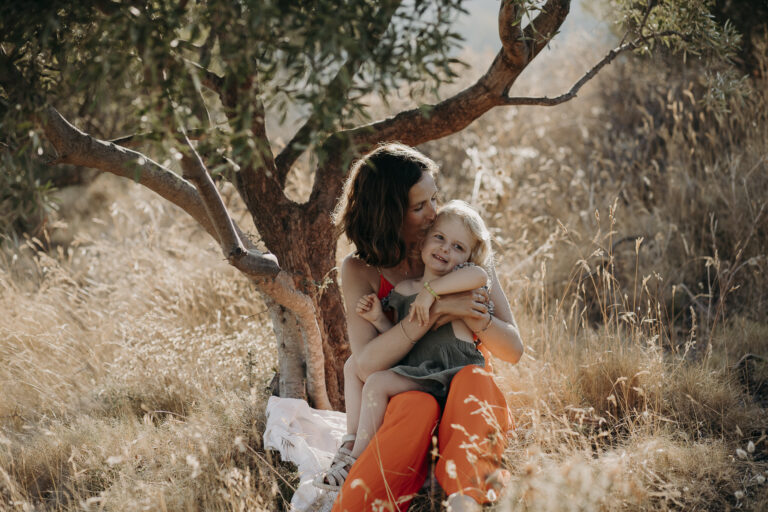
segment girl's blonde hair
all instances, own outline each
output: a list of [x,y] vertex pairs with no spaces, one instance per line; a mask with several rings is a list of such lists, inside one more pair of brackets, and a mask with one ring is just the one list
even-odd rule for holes
[[490,269],[493,263],[491,240],[491,235],[479,213],[466,202],[459,200],[451,200],[440,208],[436,217],[445,216],[450,216],[462,221],[475,239],[473,246],[470,253],[469,261],[477,265]]

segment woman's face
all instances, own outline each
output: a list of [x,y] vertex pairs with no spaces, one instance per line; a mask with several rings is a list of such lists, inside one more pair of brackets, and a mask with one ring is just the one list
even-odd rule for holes
[[429,173],[424,172],[421,178],[409,191],[408,197],[409,201],[407,210],[404,217],[402,229],[402,237],[406,243],[418,242],[422,240],[434,221],[436,216],[436,208],[437,188],[433,178]]

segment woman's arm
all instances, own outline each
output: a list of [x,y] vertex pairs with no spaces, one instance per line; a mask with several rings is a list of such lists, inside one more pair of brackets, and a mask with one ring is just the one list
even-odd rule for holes
[[344,259],[341,270],[342,292],[347,313],[348,336],[351,350],[355,357],[359,377],[364,381],[372,373],[390,368],[409,352],[415,342],[427,332],[429,326],[420,326],[415,322],[404,319],[387,332],[379,334],[371,323],[354,313],[358,300],[365,295],[376,292],[371,281],[378,283],[378,276],[373,269],[357,258],[350,255]]
[[431,317],[434,321],[432,328],[434,330],[454,320],[465,320],[469,317],[473,317],[477,319],[483,318],[487,318],[488,307],[487,305],[490,299],[490,294],[486,288],[477,288],[470,291],[450,294],[441,296],[441,300],[436,302],[432,307],[430,311]]
[[491,269],[491,285],[490,298],[494,304],[494,315],[484,314],[479,318],[474,314],[462,317],[467,325],[493,354],[503,360],[513,363],[517,363],[521,357],[524,349],[521,337],[506,296],[502,290],[494,269]]

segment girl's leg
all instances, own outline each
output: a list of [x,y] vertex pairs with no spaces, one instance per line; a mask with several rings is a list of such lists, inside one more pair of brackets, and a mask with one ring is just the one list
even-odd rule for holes
[[497,478],[501,468],[502,455],[506,446],[506,435],[512,424],[504,397],[487,371],[475,365],[471,365],[462,369],[452,380],[438,432],[438,447],[440,456],[435,469],[436,478],[448,496],[457,493],[472,497],[478,504],[491,501],[488,495],[489,484]]
[[[346,410],[347,434],[353,434],[357,432],[359,422],[362,392],[364,383],[358,376],[354,355],[350,355],[344,366],[344,387]],[[346,448],[351,450],[352,444],[350,443]]]
[[391,397],[409,391],[417,391],[422,388],[417,381],[398,374],[390,370],[386,370],[371,374],[366,381],[362,389],[362,403],[360,407],[360,415],[356,438],[352,452],[352,457],[357,457],[362,453],[382,424],[386,409]]
[[437,401],[429,394],[416,391],[410,391],[395,396],[389,401],[383,422],[370,443],[353,466],[333,507],[333,512],[365,512],[375,509],[406,511],[412,497],[423,485],[427,472],[427,454],[432,444],[431,440],[440,410]]

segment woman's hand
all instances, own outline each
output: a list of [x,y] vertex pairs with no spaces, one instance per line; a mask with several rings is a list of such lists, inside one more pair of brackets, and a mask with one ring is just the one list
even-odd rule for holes
[[487,317],[489,297],[487,290],[480,288],[472,291],[464,292],[441,296],[441,300],[435,303],[431,310],[432,316],[430,320],[434,322],[432,328],[436,329],[443,325],[456,319],[473,320],[479,320]]

